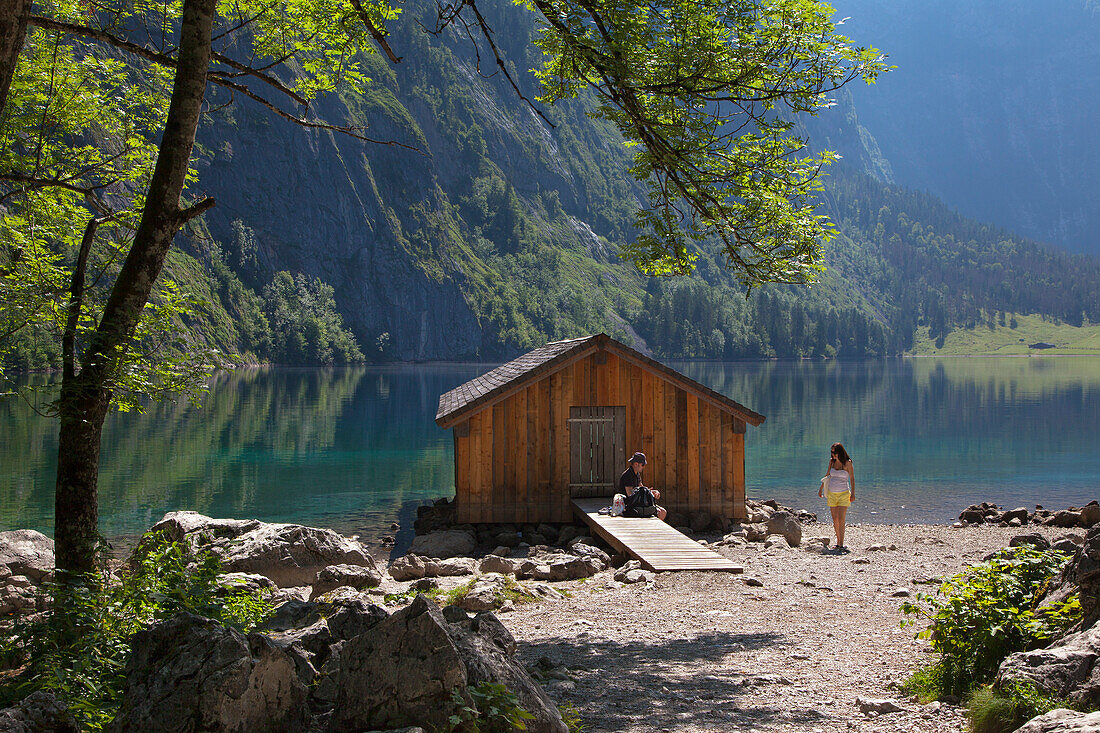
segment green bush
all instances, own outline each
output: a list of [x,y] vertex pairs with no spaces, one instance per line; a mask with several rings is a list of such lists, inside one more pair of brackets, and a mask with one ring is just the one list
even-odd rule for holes
[[525,720],[535,719],[530,712],[519,706],[517,696],[503,684],[487,682],[483,682],[465,689],[472,701],[471,705],[457,688],[452,693],[452,701],[456,706],[456,711],[449,719],[449,733],[509,733],[526,730]]
[[133,567],[115,576],[106,570],[81,577],[75,584],[52,587],[52,611],[46,618],[18,622],[6,633],[0,635],[0,654],[6,668],[17,670],[0,691],[0,707],[6,706],[37,690],[50,690],[65,701],[85,731],[100,731],[116,714],[125,682],[124,670],[133,634],[185,610],[246,632],[269,615],[272,606],[258,593],[220,585],[216,580],[222,569],[220,559],[212,553],[192,553],[187,546],[169,541],[157,534],[141,544],[134,557]]
[[975,565],[949,579],[932,595],[919,593],[914,602],[906,602],[900,609],[910,617],[901,625],[914,625],[918,618],[928,619],[929,626],[917,634],[918,638],[928,638],[940,658],[934,670],[925,670],[911,687],[939,685],[939,694],[951,694],[964,697],[974,686],[991,680],[1001,662],[1009,653],[1042,647],[1079,620],[1081,611],[1077,599],[1047,606],[1038,613],[1036,607],[1051,579],[1064,565],[1067,558],[1059,553],[1024,546],[1000,551],[989,560]]
[[975,689],[968,702],[968,717],[972,733],[1008,733],[1015,730],[1028,720],[1032,718],[1064,705],[1063,701],[1044,695],[1032,685],[1023,683],[1015,683],[1002,690],[995,690],[988,686],[981,686]]

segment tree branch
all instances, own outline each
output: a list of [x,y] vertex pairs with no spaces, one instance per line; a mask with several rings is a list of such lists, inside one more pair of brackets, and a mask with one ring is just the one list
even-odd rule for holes
[[108,216],[92,218],[86,226],[81,242],[71,281],[69,304],[65,328],[62,337],[63,367],[63,378],[68,379],[75,378],[75,342],[80,312],[82,308],[86,268],[89,255],[96,231],[100,225],[113,218],[113,214]]
[[360,0],[351,0],[351,3],[360,19],[373,39],[388,57],[391,62],[395,64],[400,62],[403,58],[397,56],[390,47],[386,38],[386,34],[381,32],[375,25]]
[[201,201],[189,207],[178,212],[177,217],[178,224],[177,228],[180,228],[192,219],[200,215],[217,204],[214,198],[208,197],[204,197]]

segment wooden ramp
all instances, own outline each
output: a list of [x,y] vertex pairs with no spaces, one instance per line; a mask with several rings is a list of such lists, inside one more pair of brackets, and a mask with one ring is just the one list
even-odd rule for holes
[[637,559],[648,569],[655,571],[694,570],[710,570],[743,573],[743,567],[711,550],[704,547],[664,522],[654,518],[639,518],[617,517],[599,514],[597,510],[611,504],[611,497],[595,497],[573,499],[574,509],[595,532],[617,550]]

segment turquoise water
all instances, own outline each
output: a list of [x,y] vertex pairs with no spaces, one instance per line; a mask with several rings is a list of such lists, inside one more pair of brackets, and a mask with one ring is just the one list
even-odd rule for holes
[[[915,359],[866,362],[670,362],[676,369],[768,416],[761,428],[748,428],[746,465],[749,495],[824,512],[816,493],[831,441],[844,441],[856,464],[857,501],[850,515],[852,522],[945,522],[970,503],[987,500],[1010,506],[1082,504],[1100,495],[1100,358]],[[185,404],[152,406],[145,415],[114,414],[106,427],[100,480],[101,530],[110,537],[138,534],[172,509],[192,509],[208,515],[318,524],[375,538],[397,519],[408,528],[418,502],[453,493],[453,453],[450,434],[433,422],[439,394],[487,370],[492,365],[463,364],[327,369],[258,369],[218,375],[200,410]],[[23,527],[51,531],[57,424],[36,415],[25,403],[8,398],[0,401],[0,529]]]

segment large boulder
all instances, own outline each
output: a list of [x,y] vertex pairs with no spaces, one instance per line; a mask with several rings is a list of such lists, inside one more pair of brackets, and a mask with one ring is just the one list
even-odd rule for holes
[[1046,523],[1054,526],[1066,528],[1080,526],[1082,517],[1081,512],[1067,509],[1056,511]]
[[1083,544],[1063,570],[1059,580],[1060,585],[1075,589],[1082,608],[1082,620],[1080,628],[1087,628],[1100,621],[1100,525],[1091,527],[1086,534]]
[[298,678],[292,658],[261,634],[252,634],[247,637],[212,620],[184,613],[133,635],[132,652],[126,667],[126,682],[120,711],[108,729],[113,733],[217,731],[221,733],[247,733],[251,731],[302,730],[308,727],[307,689]]
[[417,555],[410,554],[398,558],[390,565],[389,572],[393,579],[399,581],[405,581],[416,580],[425,577],[426,567],[425,559]]
[[443,559],[460,556],[468,556],[474,553],[476,546],[476,538],[472,532],[461,530],[443,530],[415,536],[411,545],[410,553],[432,558]]
[[75,719],[52,692],[38,691],[31,694],[15,705],[0,711],[0,733],[78,733],[80,729]]
[[1050,648],[1010,654],[1000,665],[995,684],[1000,688],[1011,682],[1028,682],[1058,698],[1095,706],[1100,700],[1100,667],[1096,664],[1100,655],[1100,623],[1087,630],[1064,638]]
[[357,597],[353,599],[340,598],[331,603],[287,603],[262,625],[261,629],[273,643],[285,651],[294,659],[299,679],[309,686],[316,678],[318,672],[343,642],[364,632],[386,619],[389,614],[385,609]]
[[382,577],[376,566],[367,566],[340,564],[327,567],[319,571],[313,585],[311,598],[315,598],[339,587],[351,587],[359,590],[380,585]]
[[1100,733],[1100,712],[1084,713],[1063,708],[1059,708],[1034,718],[1016,730],[1016,733]]
[[766,526],[768,535],[778,534],[783,536],[791,547],[796,547],[800,545],[802,536],[802,528],[800,523],[793,513],[784,510],[773,512],[767,521]]
[[478,572],[478,561],[469,557],[452,557],[438,560],[426,560],[424,564],[425,570],[425,577],[449,577],[470,575]]
[[252,520],[214,519],[192,512],[171,512],[150,529],[150,533],[164,531],[169,539],[188,542],[196,549],[207,549],[221,555],[226,572],[256,573],[269,578],[281,587],[309,586],[314,582],[319,571],[329,566],[344,564],[363,566],[377,570],[375,562],[362,545],[331,530],[292,524],[271,524]]
[[566,733],[566,727],[553,703],[514,658],[515,640],[490,612],[466,620],[464,612],[451,624],[436,605],[420,595],[411,604],[365,632],[347,641],[329,666],[317,690],[317,697],[331,705],[328,731],[342,733],[417,725],[430,729],[446,729],[449,717],[456,712],[455,692],[472,704],[467,688],[484,682],[501,683],[517,695],[519,705],[533,714],[535,719],[526,721],[526,729],[534,733]]
[[1083,527],[1090,528],[1100,522],[1100,505],[1095,500],[1081,509],[1080,516],[1080,520]]
[[455,604],[464,610],[476,612],[495,610],[502,606],[504,600],[504,594],[508,587],[508,580],[506,576],[498,573],[489,573],[478,578],[465,596]]
[[9,571],[6,575],[26,577],[36,585],[50,579],[54,570],[54,543],[52,539],[34,530],[23,529],[0,532],[0,567],[5,567]]

